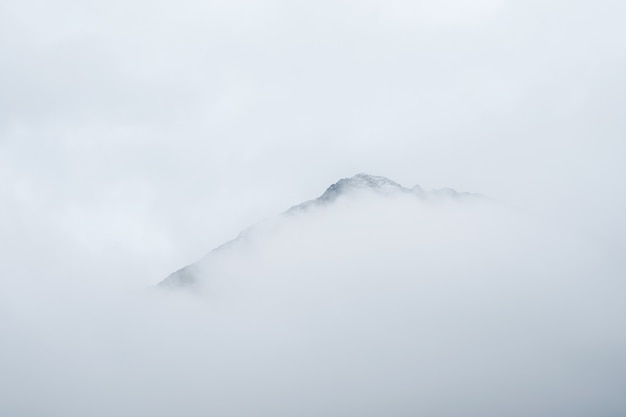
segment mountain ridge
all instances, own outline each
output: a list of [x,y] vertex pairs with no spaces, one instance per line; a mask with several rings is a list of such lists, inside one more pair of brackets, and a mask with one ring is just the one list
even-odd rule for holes
[[321,195],[315,199],[307,201],[291,207],[284,213],[306,209],[313,206],[322,205],[334,202],[340,196],[359,191],[369,190],[382,194],[390,194],[397,192],[418,197],[423,199],[444,197],[459,198],[485,198],[481,194],[465,192],[458,192],[451,188],[434,189],[430,191],[425,191],[421,186],[416,185],[411,188],[405,187],[394,181],[382,176],[377,176],[364,173],[359,173],[351,177],[343,178],[332,184]]
[[[285,211],[277,217],[293,215],[305,212],[311,209],[329,206],[345,196],[368,192],[383,196],[398,195],[412,196],[423,201],[429,201],[446,199],[459,200],[485,197],[480,194],[465,192],[458,192],[451,188],[445,188],[426,191],[418,185],[408,188],[383,176],[377,176],[364,173],[359,173],[351,177],[343,178],[332,184],[318,197],[293,206]],[[216,247],[201,259],[174,272],[158,283],[159,287],[175,288],[191,286],[197,282],[196,264],[207,261],[210,257],[238,244],[245,239],[250,232],[260,224],[258,223],[245,229],[235,238]]]

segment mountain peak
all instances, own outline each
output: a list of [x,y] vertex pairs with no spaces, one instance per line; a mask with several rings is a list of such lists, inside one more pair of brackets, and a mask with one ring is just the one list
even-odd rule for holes
[[303,211],[311,207],[329,204],[335,201],[343,195],[365,191],[372,191],[376,193],[385,195],[400,194],[413,195],[418,198],[423,199],[438,200],[436,199],[481,197],[480,195],[469,193],[460,193],[451,188],[437,189],[426,191],[417,185],[411,188],[405,187],[385,177],[372,175],[365,173],[359,173],[351,177],[341,179],[329,186],[322,195],[317,198],[297,205],[290,208],[286,213],[294,213]]
[[341,194],[349,190],[364,189],[373,189],[377,190],[384,189],[389,189],[404,190],[404,187],[397,183],[385,177],[379,176],[375,176],[364,173],[360,173],[348,178],[341,179],[327,188],[327,189],[319,198],[319,200],[326,201],[331,201]]
[[[363,192],[372,192],[384,196],[397,195],[414,196],[416,201],[440,201],[461,200],[471,198],[483,198],[479,194],[465,193],[459,193],[450,188],[427,191],[423,190],[419,185],[409,188],[403,186],[385,177],[360,173],[351,177],[341,179],[328,187],[322,195],[315,199],[306,201],[287,210],[283,215],[290,215],[304,212],[313,207],[331,206],[338,199],[345,195]],[[236,238],[214,249],[204,258],[194,264],[185,267],[171,274],[159,284],[162,286],[171,287],[187,286],[196,283],[199,265],[209,263],[218,254],[238,245],[249,238],[248,233],[257,226],[245,230]]]

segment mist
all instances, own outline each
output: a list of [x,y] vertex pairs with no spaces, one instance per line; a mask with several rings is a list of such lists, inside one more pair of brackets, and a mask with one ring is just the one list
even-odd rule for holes
[[[626,412],[625,318],[626,152],[624,113],[626,106],[626,3],[614,0],[328,1],[295,4],[281,0],[177,1],[116,0],[94,4],[72,0],[3,0],[0,4],[0,294],[0,414],[4,416],[340,416],[422,415],[433,416],[623,416]],[[357,194],[328,205],[282,215],[290,207],[319,196],[329,185],[358,172],[384,175],[409,187],[419,184],[425,191],[447,187],[486,196],[482,199],[416,199],[407,195]],[[189,264],[198,281],[184,288],[163,288],[162,280]],[[211,251],[234,239],[223,251]]]
[[341,197],[330,204],[284,214],[254,225],[233,244],[196,264],[197,286],[176,288],[151,287],[128,293],[77,292],[71,288],[12,288],[11,297],[3,291],[3,356],[3,412],[8,415],[84,416],[185,415],[195,416],[322,415],[553,416],[620,415],[626,408],[624,397],[626,350],[623,261],[583,235],[486,198],[422,200],[412,195],[386,195],[365,190]]

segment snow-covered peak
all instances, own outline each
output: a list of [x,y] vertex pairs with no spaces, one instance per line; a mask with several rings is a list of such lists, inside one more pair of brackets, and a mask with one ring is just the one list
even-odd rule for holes
[[[480,195],[469,193],[459,193],[450,188],[426,191],[418,185],[411,188],[405,187],[385,177],[360,173],[351,177],[341,179],[328,187],[322,195],[315,199],[304,202],[289,209],[282,215],[293,215],[306,212],[310,209],[321,208],[330,208],[339,199],[349,195],[364,193],[373,193],[383,198],[391,196],[403,195],[409,197],[414,197],[416,202],[424,202],[431,201],[435,202],[458,201],[470,198],[480,198]],[[161,282],[160,286],[186,286],[196,282],[198,265],[210,263],[213,256],[219,253],[224,252],[248,240],[250,231],[257,229],[259,224],[244,231],[236,238],[214,249],[201,261],[178,270]]]
[[466,198],[479,197],[479,195],[470,193],[458,193],[454,189],[448,188],[437,190],[426,191],[418,185],[411,188],[405,187],[383,176],[375,176],[364,173],[360,173],[351,177],[341,179],[328,187],[322,195],[315,199],[310,200],[290,208],[286,213],[297,213],[312,207],[328,205],[344,195],[363,192],[372,192],[384,195],[395,195],[399,194],[412,195],[420,199],[431,200]]
[[407,193],[412,191],[385,177],[371,175],[364,173],[360,173],[351,177],[341,179],[329,186],[322,195],[315,199],[310,200],[290,208],[286,213],[292,213],[299,212],[314,206],[325,205],[333,202],[341,196],[348,194],[364,191],[372,191],[385,194],[392,194],[396,192]]
[[385,190],[409,191],[399,184],[385,177],[379,176],[374,176],[363,173],[360,173],[352,177],[342,179],[330,186],[318,199],[324,201],[332,201],[340,195],[351,190],[368,189],[378,190],[387,189]]

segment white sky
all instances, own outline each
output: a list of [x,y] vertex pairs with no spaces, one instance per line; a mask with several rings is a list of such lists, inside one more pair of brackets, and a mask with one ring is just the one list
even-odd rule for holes
[[117,279],[113,285],[132,288],[156,282],[173,270],[193,261],[249,225],[318,195],[333,181],[360,172],[384,175],[407,186],[446,187],[486,194],[588,231],[619,245],[626,233],[625,153],[626,65],[626,3],[619,1],[510,1],[502,0],[419,2],[399,1],[163,1],[119,0],[104,2],[3,0],[0,5],[0,262],[11,277],[45,282]]
[[[523,416],[624,415],[625,348],[624,255],[626,244],[626,2],[617,0],[439,0],[324,0],[304,2],[277,0],[112,0],[101,2],[70,0],[0,0],[0,414],[10,416],[321,416],[408,415]],[[415,200],[361,204],[359,198],[287,224],[278,234],[252,233],[251,250],[234,248],[218,263],[205,265],[212,287],[204,299],[185,293],[153,293],[146,289],[253,224],[321,194],[334,181],[360,172],[385,176],[404,185],[482,193],[525,210],[510,210],[503,205],[473,211],[466,205],[419,209]]]

